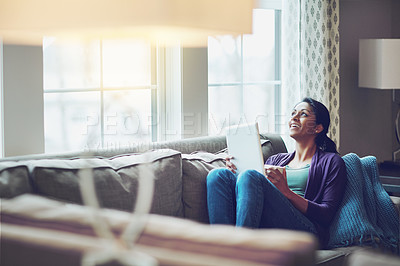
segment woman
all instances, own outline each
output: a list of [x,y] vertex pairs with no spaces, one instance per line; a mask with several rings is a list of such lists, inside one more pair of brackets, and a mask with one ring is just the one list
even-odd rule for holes
[[344,191],[346,179],[346,169],[343,159],[337,154],[336,145],[327,135],[330,123],[329,112],[323,104],[310,98],[306,98],[294,107],[289,122],[289,129],[290,135],[296,142],[296,147],[294,153],[282,153],[271,156],[265,163],[266,177],[255,170],[248,170],[236,175],[236,168],[228,157],[226,162],[227,168],[216,169],[210,172],[207,178],[207,195],[210,224],[230,224],[238,226],[253,228],[278,228],[305,231],[315,234],[323,246],[327,241],[329,226],[341,201]]

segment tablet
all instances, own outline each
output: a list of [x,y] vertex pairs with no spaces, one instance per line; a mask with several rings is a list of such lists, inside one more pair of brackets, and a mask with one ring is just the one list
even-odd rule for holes
[[233,157],[232,162],[237,168],[237,173],[243,172],[245,170],[253,169],[265,175],[263,155],[262,152],[259,131],[257,122],[252,124],[242,124],[228,127],[226,132],[227,146],[228,150],[228,154]]

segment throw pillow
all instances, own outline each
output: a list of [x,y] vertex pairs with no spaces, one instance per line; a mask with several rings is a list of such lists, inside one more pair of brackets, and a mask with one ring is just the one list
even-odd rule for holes
[[10,198],[26,193],[32,193],[32,187],[29,180],[29,174],[27,166],[24,165],[18,162],[9,161],[0,162],[0,194],[1,198]]
[[79,179],[78,170],[85,168],[92,168],[97,197],[101,206],[105,208],[112,208],[131,212],[135,205],[138,186],[138,178],[142,173],[139,168],[145,165],[150,169],[154,175],[154,192],[151,213],[181,217],[183,216],[182,193],[181,153],[173,150],[165,149],[163,150],[155,150],[140,154],[129,154],[121,155],[109,158],[72,159],[38,160],[29,162],[32,166],[32,179],[37,193],[49,197],[75,203],[82,204],[82,199],[79,184]]
[[206,177],[207,179],[208,172],[215,168],[225,167],[225,159],[227,155],[226,153],[215,154],[204,152],[198,152],[189,155],[187,154],[182,154],[182,168],[183,196],[184,216],[189,219],[204,223],[209,223],[207,204]]

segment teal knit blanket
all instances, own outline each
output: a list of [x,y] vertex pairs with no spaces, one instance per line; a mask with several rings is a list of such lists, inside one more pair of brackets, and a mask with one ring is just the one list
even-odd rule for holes
[[342,203],[330,226],[330,238],[328,244],[328,248],[344,247],[353,245],[366,246],[373,246],[397,253],[399,241],[399,216],[392,201],[380,182],[377,165],[375,157],[371,156],[360,158],[355,153],[351,153],[343,156],[347,171],[347,183]]

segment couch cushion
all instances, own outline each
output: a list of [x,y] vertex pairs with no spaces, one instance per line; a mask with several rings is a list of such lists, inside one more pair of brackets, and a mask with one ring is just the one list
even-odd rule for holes
[[350,247],[333,248],[335,249],[325,250],[317,250],[316,255],[316,263],[317,265],[330,266],[343,266],[348,265],[347,262],[349,255],[355,252],[363,250],[369,250],[373,249],[371,247],[349,246]]
[[[295,231],[265,229],[261,230],[254,230],[223,225],[210,226],[178,218],[155,215],[149,215],[144,230],[140,235],[134,250],[146,252],[157,259],[161,265],[309,265],[313,265],[316,245],[316,239],[310,234]],[[51,260],[58,257],[48,257],[57,251],[62,259],[69,256],[61,256],[69,253],[73,258],[70,265],[77,265],[84,250],[99,250],[101,241],[95,241],[94,232],[90,225],[90,216],[87,207],[73,204],[62,203],[36,196],[24,195],[13,199],[1,202],[2,212],[2,249],[16,256],[7,258],[12,261],[23,257],[16,254],[29,254],[34,257],[39,255],[43,265],[57,265]],[[102,209],[100,214],[108,223],[116,236],[123,231],[132,218],[129,213],[107,209]],[[41,254],[29,253],[33,249]]]
[[87,159],[81,158],[72,159],[36,160],[28,161],[27,165],[32,168],[32,179],[36,192],[41,195],[70,202],[82,204],[82,198],[80,193],[78,172],[80,169],[89,168],[93,169],[93,174],[97,196],[102,207],[118,209],[128,211],[132,211],[135,205],[138,182],[138,177],[142,174],[141,167],[145,165],[153,172],[155,180],[154,194],[151,212],[159,214],[183,217],[181,156],[179,152],[173,150],[165,149],[163,150],[150,151],[142,154],[128,154],[107,158],[91,158]]
[[2,198],[10,198],[26,193],[31,193],[33,190],[31,184],[29,180],[29,174],[27,166],[18,162],[8,161],[10,162],[0,162],[0,194]]
[[[183,193],[184,214],[186,218],[192,219],[200,222],[207,223],[209,222],[207,207],[206,179],[208,172],[215,168],[225,167],[225,162],[224,160],[227,156],[227,149],[223,149],[215,154],[201,151],[190,154],[182,154]],[[270,141],[265,139],[260,139],[264,157],[264,161],[275,152]]]
[[224,167],[225,163],[226,153],[214,154],[203,152],[198,152],[190,155],[184,154],[182,156],[182,167],[183,197],[184,215],[186,218],[205,223],[209,223],[207,207],[207,203],[206,178],[209,171],[215,168]]
[[[282,146],[277,144],[282,144],[277,140],[281,137],[278,136],[276,140],[267,138],[267,137],[261,134],[260,137],[261,146],[263,155],[264,162],[271,156],[277,153],[282,152],[286,152],[286,150],[285,146],[281,147]],[[273,143],[273,140],[275,141],[275,146],[271,143]]]
[[334,250],[317,250],[316,255],[316,264],[320,266],[335,266],[344,265],[346,256],[346,254],[342,252]]
[[381,253],[376,250],[358,250],[349,255],[347,266],[373,266],[377,265],[384,266],[396,266],[400,265],[400,257],[398,256],[393,255],[389,254]]

